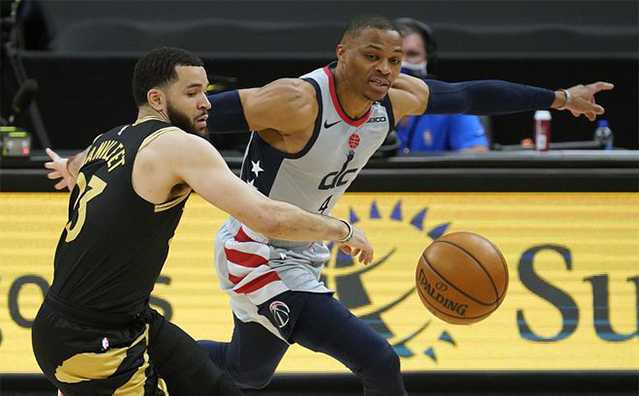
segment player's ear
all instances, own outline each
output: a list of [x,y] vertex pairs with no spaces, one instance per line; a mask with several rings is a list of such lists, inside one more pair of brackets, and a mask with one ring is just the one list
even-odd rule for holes
[[147,100],[149,104],[154,110],[159,111],[165,109],[166,102],[166,98],[165,94],[161,89],[157,88],[151,88],[147,93]]
[[346,51],[346,47],[345,45],[340,43],[337,47],[336,52],[337,57],[338,61],[343,62],[344,60],[345,55]]

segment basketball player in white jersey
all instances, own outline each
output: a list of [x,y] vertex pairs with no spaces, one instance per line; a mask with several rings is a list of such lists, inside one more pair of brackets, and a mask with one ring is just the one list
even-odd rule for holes
[[[296,79],[280,79],[261,88],[239,90],[211,96],[209,127],[213,132],[254,131],[246,151],[241,173],[243,180],[271,198],[286,201],[312,212],[328,214],[398,120],[407,115],[420,115],[427,111],[437,113],[474,113],[493,114],[543,108],[568,109],[576,116],[583,114],[592,120],[604,110],[594,102],[594,93],[612,88],[611,84],[599,83],[555,91],[499,81],[486,81],[455,84],[422,80],[400,74],[402,59],[402,37],[392,23],[381,17],[362,15],[349,24],[337,49],[337,62]],[[405,396],[398,357],[388,342],[365,323],[350,313],[320,280],[320,272],[331,255],[324,242],[310,241],[301,243],[268,238],[231,217],[219,230],[215,244],[215,265],[222,289],[230,295],[235,327],[231,343],[200,341],[215,364],[228,372],[240,387],[259,388],[267,385],[289,345],[295,343],[338,359],[362,380],[365,395]]]

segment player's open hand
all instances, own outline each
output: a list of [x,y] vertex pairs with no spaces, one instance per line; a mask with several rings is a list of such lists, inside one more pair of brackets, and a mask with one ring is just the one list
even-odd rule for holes
[[351,239],[344,243],[338,244],[339,248],[345,253],[355,257],[359,256],[358,261],[366,265],[371,263],[374,255],[374,251],[372,246],[361,229],[355,226],[352,226],[353,232]]
[[67,165],[68,158],[61,158],[58,154],[49,148],[46,148],[46,152],[52,161],[44,163],[44,167],[51,170],[47,175],[48,178],[53,180],[60,179],[54,187],[58,190],[66,188],[71,191],[76,182],[76,178],[72,176],[68,170]]
[[595,102],[595,94],[601,91],[613,90],[614,86],[613,84],[605,82],[598,82],[586,85],[576,85],[566,90],[570,93],[571,99],[566,108],[568,110],[576,117],[584,115],[591,121],[595,120],[597,115],[601,115],[604,114],[604,108]]

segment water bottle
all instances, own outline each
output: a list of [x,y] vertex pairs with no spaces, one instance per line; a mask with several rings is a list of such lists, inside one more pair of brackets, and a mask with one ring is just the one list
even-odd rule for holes
[[551,115],[549,111],[543,110],[539,110],[534,113],[535,127],[535,151],[548,151],[550,146],[551,122]]
[[613,150],[613,131],[609,128],[607,120],[600,120],[596,129],[594,133],[594,140],[597,141],[604,150]]

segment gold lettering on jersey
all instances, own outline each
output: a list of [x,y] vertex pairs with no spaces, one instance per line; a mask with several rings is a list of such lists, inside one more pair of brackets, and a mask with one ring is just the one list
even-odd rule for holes
[[123,165],[125,162],[125,151],[121,143],[120,146],[122,146],[121,150],[119,150],[107,160],[108,171],[110,172],[114,169],[120,165]]
[[99,144],[99,146],[93,146],[87,155],[85,163],[100,159],[107,161],[108,172],[110,172],[119,166],[125,164],[125,150],[123,144],[113,140],[108,140]]
[[97,150],[95,154],[96,158],[106,159],[107,154],[111,149],[117,142],[115,141],[106,141],[102,143],[101,143]]

